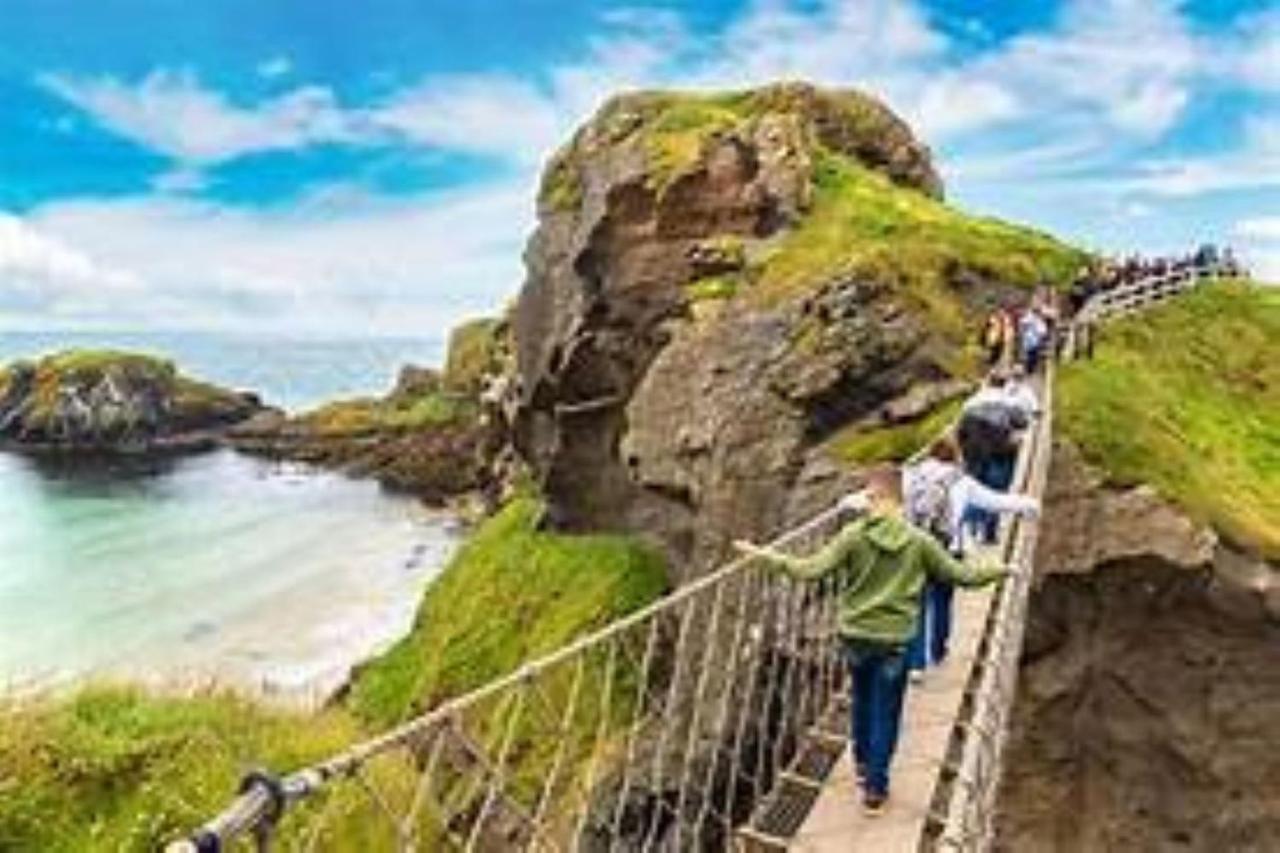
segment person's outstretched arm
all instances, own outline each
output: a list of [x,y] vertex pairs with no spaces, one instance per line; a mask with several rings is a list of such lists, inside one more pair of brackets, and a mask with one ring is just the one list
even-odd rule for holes
[[795,577],[806,580],[819,578],[839,567],[856,546],[866,519],[859,519],[841,529],[831,541],[818,551],[806,557],[794,557],[766,547],[762,547],[741,540],[734,543],[735,548],[745,555],[761,559]]
[[1002,578],[1010,572],[1006,566],[996,562],[985,563],[974,561],[960,561],[953,557],[931,537],[925,537],[924,548],[925,570],[933,577],[962,587],[980,587]]
[[998,492],[984,485],[971,476],[965,475],[958,484],[961,490],[960,496],[961,513],[966,506],[970,506],[996,513],[1020,515],[1026,517],[1035,517],[1040,512],[1040,501],[1026,495]]

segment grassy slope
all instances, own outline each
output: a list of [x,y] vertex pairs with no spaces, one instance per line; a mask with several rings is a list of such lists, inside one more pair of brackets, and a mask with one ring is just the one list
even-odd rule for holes
[[416,431],[462,423],[475,415],[476,406],[472,401],[444,391],[435,391],[412,399],[396,398],[357,398],[332,402],[298,416],[295,420],[296,424],[320,435],[343,436],[355,436]]
[[664,588],[665,570],[659,556],[625,538],[608,536],[568,536],[540,533],[533,529],[540,509],[535,500],[521,497],[479,528],[463,547],[453,565],[428,589],[411,634],[361,670],[353,685],[349,703],[359,716],[381,726],[398,720],[415,706],[429,706],[516,668],[525,659],[558,648],[590,628],[600,626],[655,599]]
[[69,700],[0,706],[0,850],[82,851],[89,850],[153,850],[176,833],[188,831],[225,803],[244,770],[251,766],[294,767],[321,757],[350,741],[356,729],[346,714],[323,713],[302,721],[287,714],[269,713],[252,704],[226,695],[167,699],[124,688],[91,688]]
[[898,285],[925,310],[935,326],[958,340],[972,333],[971,324],[947,286],[946,276],[950,270],[963,269],[1014,285],[1064,284],[1084,259],[1083,253],[1040,232],[994,219],[971,216],[918,192],[895,185],[888,178],[837,154],[824,154],[816,167],[814,205],[805,220],[762,260],[754,290],[760,299],[775,300],[800,292],[844,274],[859,273]]
[[1237,284],[1202,290],[1161,308],[1106,327],[1094,361],[1073,364],[1061,371],[1058,401],[1063,429],[1111,478],[1120,483],[1148,482],[1199,520],[1210,522],[1232,541],[1280,558],[1280,293]]
[[881,461],[902,462],[936,438],[958,417],[963,400],[959,398],[938,405],[927,415],[914,421],[892,426],[866,430],[855,428],[843,431],[832,438],[828,446],[830,453],[837,459],[847,464],[858,465]]
[[[433,703],[514,670],[526,657],[550,650],[655,598],[663,589],[665,571],[658,556],[620,537],[547,535],[533,530],[537,502],[522,498],[480,526],[428,592],[413,633],[360,672],[347,705],[308,716],[275,712],[230,696],[168,698],[133,689],[91,688],[74,697],[0,706],[0,850],[153,850],[176,834],[191,829],[227,803],[243,770],[257,765],[284,772],[325,757],[408,713],[415,706]],[[368,837],[367,813],[340,804],[331,820],[337,838],[354,850],[383,844]],[[532,781],[539,776],[550,757],[534,744],[516,770]],[[379,770],[400,780],[409,778],[402,765],[389,764]],[[595,720],[583,717],[578,723],[585,731]]]

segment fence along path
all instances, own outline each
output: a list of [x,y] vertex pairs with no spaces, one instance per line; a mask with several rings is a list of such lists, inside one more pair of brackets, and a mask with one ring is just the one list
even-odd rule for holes
[[[262,769],[246,775],[235,801],[188,837],[169,845],[170,853],[227,850],[239,843],[290,850],[700,850],[782,848],[803,825],[832,770],[844,761],[847,708],[845,675],[834,630],[839,578],[800,583],[745,558],[731,562],[628,617],[318,764],[279,777]],[[1019,571],[984,600],[975,598],[985,618],[953,705],[928,722],[946,732],[945,747],[923,762],[934,785],[927,807],[913,809],[901,849],[982,850],[990,846],[1007,721],[1015,690],[1037,525],[1017,523],[1004,532],[1004,555]],[[1035,495],[1044,488],[1051,440],[1051,408],[1024,445],[1017,481]],[[849,519],[832,508],[771,543],[792,554],[813,551]],[[907,748],[923,732],[924,723],[910,722],[902,739]],[[1162,298],[1167,287],[1151,285],[1147,302]],[[840,835],[836,849],[847,850],[859,838]],[[1091,317],[1111,315],[1114,296]],[[845,786],[846,811],[857,802]]]

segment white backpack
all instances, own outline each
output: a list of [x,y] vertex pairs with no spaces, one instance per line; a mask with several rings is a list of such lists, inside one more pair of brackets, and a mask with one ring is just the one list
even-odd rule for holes
[[950,492],[954,484],[964,474],[957,466],[930,460],[908,467],[904,479],[904,501],[907,518],[913,525],[932,534],[944,544],[950,539]]

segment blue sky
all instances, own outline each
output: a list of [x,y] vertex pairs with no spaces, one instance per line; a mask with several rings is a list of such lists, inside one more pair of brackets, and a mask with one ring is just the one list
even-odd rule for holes
[[1170,251],[1207,239],[1232,243],[1265,275],[1280,280],[1280,9],[1261,1],[1066,0],[1034,3],[975,0],[714,0],[649,5],[571,0],[363,0],[358,4],[289,0],[6,0],[0,39],[0,327],[234,327],[301,333],[435,333],[464,316],[497,308],[521,283],[520,251],[532,223],[532,188],[546,155],[611,92],[625,88],[738,86],[785,78],[868,89],[906,116],[933,148],[953,200],[964,207],[1036,224],[1102,250]]

